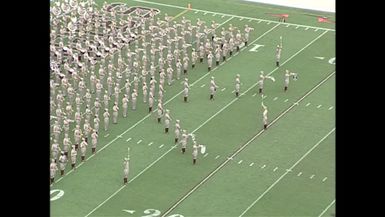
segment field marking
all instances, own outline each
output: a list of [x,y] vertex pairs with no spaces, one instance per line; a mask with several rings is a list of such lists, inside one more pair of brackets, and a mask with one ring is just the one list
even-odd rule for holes
[[204,84],[200,86],[202,88],[206,85]]
[[276,97],[272,100],[275,101],[279,98],[277,97]]
[[251,96],[255,97],[257,93],[255,93]]
[[165,145],[163,144],[162,144],[158,147],[161,148]]
[[271,22],[267,22],[267,25],[270,25]]
[[[236,155],[241,151],[255,138],[265,131],[262,130],[257,134],[247,143],[239,149],[230,157],[215,170],[211,173],[201,182],[188,193],[172,207],[162,216],[164,216],[177,206],[182,200],[187,197],[197,188],[210,177],[219,169],[223,167],[229,160],[232,160],[232,157]],[[191,133],[195,132],[217,115],[233,103],[239,98],[236,98],[212,116],[197,128],[193,131]],[[127,183],[129,183],[139,176],[149,168],[157,162],[172,150],[176,145],[169,150],[143,170],[136,176]],[[325,31],[312,41],[288,59],[281,65],[283,65],[294,57],[299,53],[309,46],[322,36],[328,32]],[[334,75],[335,71],[328,76],[328,77],[302,97],[299,101],[303,100],[304,98],[312,92],[329,78]],[[258,40],[271,31],[281,24],[279,23],[273,27],[260,36],[252,42],[249,44],[251,44]],[[93,213],[97,209],[111,198],[111,196],[108,198],[91,211],[90,213],[85,216],[86,217]],[[291,110],[292,106],[284,112],[270,123],[269,125],[274,123],[285,114],[290,110]],[[243,95],[254,87],[257,83],[253,84],[247,91],[243,93]],[[210,73],[206,73],[206,74],[196,81],[194,83],[202,79]],[[176,97],[184,91],[182,91],[171,99],[169,101]],[[123,188],[114,193],[113,195],[119,192]],[[276,70],[279,68],[275,68],[270,74]],[[146,116],[147,118],[150,114]],[[103,149],[99,150],[100,151]]]
[[132,138],[131,137],[127,139],[126,142],[130,141]]
[[322,106],[322,105],[321,104],[316,107],[319,108]]
[[224,18],[225,16],[226,15],[222,15],[221,18]]
[[329,110],[333,109],[333,106],[329,107],[328,111]]
[[206,12],[203,14],[206,15],[208,13]]
[[289,99],[285,99],[284,102],[287,102],[288,100]]
[[221,156],[219,155],[218,155],[214,158],[217,159]]
[[295,29],[298,29],[300,27],[298,26],[297,25]]
[[335,198],[321,213],[318,217],[322,217],[322,216],[335,202]]
[[273,171],[274,172],[279,168],[277,167],[275,167]]
[[249,165],[250,167],[254,165],[254,162]]
[[185,9],[185,10],[178,14],[174,17],[171,19],[173,20],[180,16],[189,11],[189,9]]
[[314,30],[315,32],[318,31],[318,28]]
[[[253,206],[271,189],[284,177],[289,173],[287,171],[282,175],[271,185],[248,207],[238,216],[241,217]],[[298,160],[289,168],[292,169],[298,164],[312,151],[323,141],[332,133],[335,131],[335,127],[330,131],[319,141],[310,149]]]
[[104,134],[104,138],[108,137],[110,134],[109,133],[105,135]]
[[[131,183],[134,180],[138,177],[143,173],[146,171],[156,163],[162,158],[176,147],[176,145],[172,147],[169,150],[159,157],[159,158],[149,165],[143,170],[138,174],[136,176],[129,180],[127,184]],[[125,187],[128,185],[124,185],[121,187],[105,200],[96,207],[89,213],[86,215],[84,216],[87,217],[91,214],[101,206],[114,196],[119,192]]]
[[244,19],[244,18],[243,17],[238,20],[241,21]]
[[138,144],[142,142],[142,140],[140,140],[136,143]]
[[262,169],[264,169],[266,167],[265,163],[261,168]]
[[147,145],[150,146],[154,143],[152,142],[151,142]]
[[310,28],[308,27],[306,28],[304,29],[307,30]]
[[199,12],[197,11],[194,12],[195,14]]
[[313,174],[308,178],[312,179],[316,176]]
[[240,164],[244,161],[242,160],[241,160],[237,163]]
[[227,88],[223,88],[222,90],[221,88],[221,92],[222,92]]
[[215,12],[212,16],[216,16]]
[[230,93],[234,93],[236,91],[234,90]]
[[253,19],[249,19],[248,22],[251,22],[252,20]]
[[299,172],[297,175],[298,177],[302,175],[302,172]]
[[[220,15],[231,16],[239,18],[251,19],[252,20],[259,21],[258,23],[262,22],[267,22],[281,24],[281,22],[277,21],[261,19],[252,17],[248,17],[231,14],[229,14],[218,12],[203,10],[193,8],[190,10],[194,11],[197,11],[207,13],[216,13]],[[186,7],[161,3],[154,2],[143,0],[133,0],[133,1],[151,4],[164,6],[169,7],[182,9],[186,9]],[[285,23],[288,24],[301,27],[316,28],[323,30],[330,31],[335,31],[335,29],[322,28],[314,26],[310,26],[293,23]]]
[[326,177],[321,181],[324,182],[327,180],[327,177]]
[[289,27],[290,25],[291,24],[287,24],[286,27]]
[[307,108],[311,103],[310,102],[305,105]]
[[204,157],[208,156],[208,154],[207,152],[204,156]]

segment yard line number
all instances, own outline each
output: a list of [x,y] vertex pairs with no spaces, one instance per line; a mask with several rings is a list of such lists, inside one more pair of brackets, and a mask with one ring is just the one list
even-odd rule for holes
[[51,196],[57,192],[58,192],[57,194],[50,198],[50,201],[54,201],[60,198],[64,195],[64,191],[59,189],[53,189],[55,190],[51,190],[50,193]]
[[[146,209],[144,212],[144,214],[148,214],[141,217],[155,217],[160,215],[161,213],[162,212],[156,209]],[[172,215],[167,216],[169,217],[184,217],[183,215],[179,214],[174,214]]]

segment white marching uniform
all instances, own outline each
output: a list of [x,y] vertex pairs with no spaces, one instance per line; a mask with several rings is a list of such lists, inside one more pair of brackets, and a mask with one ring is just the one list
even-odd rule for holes
[[114,105],[113,108],[113,123],[116,124],[117,122],[119,107],[116,105]]
[[85,156],[86,152],[86,149],[88,145],[86,141],[82,141],[80,144],[81,156]]
[[67,159],[65,155],[64,154],[59,157],[59,162],[60,170],[65,170],[66,162],[67,164]]
[[77,150],[76,152],[75,148],[72,148],[71,153],[71,162],[72,164],[76,164],[77,154]]
[[105,111],[103,115],[104,119],[104,125],[105,131],[107,131],[109,123],[109,117],[110,115],[108,111]]
[[55,162],[51,162],[50,167],[50,177],[53,178],[55,177],[56,172],[58,169],[57,164]]
[[193,159],[197,159],[198,153],[198,147],[200,147],[196,144],[194,144],[193,147],[193,152],[192,153]]
[[91,135],[92,141],[92,148],[96,148],[98,141],[98,136],[97,132],[93,132]]
[[122,101],[123,113],[123,117],[126,117],[127,116],[128,102],[129,102],[128,97],[124,96],[126,97],[123,97]]
[[125,160],[123,164],[124,168],[124,178],[128,178],[129,172],[129,160]]

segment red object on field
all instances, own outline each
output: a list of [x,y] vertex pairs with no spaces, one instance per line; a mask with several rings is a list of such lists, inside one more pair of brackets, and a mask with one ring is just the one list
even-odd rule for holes
[[320,17],[316,18],[318,19],[318,22],[332,23],[334,23],[334,22],[327,19],[327,18]]

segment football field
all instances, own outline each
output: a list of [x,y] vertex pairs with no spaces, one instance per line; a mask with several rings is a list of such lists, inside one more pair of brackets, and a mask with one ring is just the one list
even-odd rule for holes
[[[255,29],[250,34],[249,44],[215,67],[208,73],[206,60],[189,69],[188,75],[190,87],[188,103],[183,102],[183,84],[176,82],[165,90],[164,108],[169,109],[173,119],[169,134],[164,134],[164,124],[158,124],[155,111],[148,114],[148,104],[143,102],[140,90],[136,112],[129,109],[127,118],[119,117],[118,124],[112,124],[108,131],[100,130],[97,152],[94,156],[87,149],[86,161],[79,164],[76,170],[71,170],[68,164],[65,176],[58,175],[51,187],[50,213],[52,217],[125,216],[163,216],[172,217],[207,216],[335,216],[335,77],[335,23],[320,22],[316,15],[325,16],[335,21],[335,14],[318,12],[233,0],[150,0],[121,0],[128,6],[140,6],[159,9],[162,18],[167,14],[177,20],[188,19],[195,23],[198,18],[205,21],[207,25],[213,20],[220,24],[217,33],[231,24],[242,29],[247,25]],[[188,144],[186,153],[182,155],[180,146],[173,143],[175,119],[180,119],[182,128],[196,135],[197,141],[206,146],[206,153],[199,154],[196,165],[192,164],[192,144]],[[123,161],[130,147],[130,171],[128,184],[123,186]],[[275,78],[275,82],[265,81],[263,96],[258,93],[258,82],[260,71]],[[288,91],[284,92],[284,73],[286,69],[298,73],[298,79],[290,81]],[[209,100],[209,83],[213,75],[218,86],[214,101]],[[275,66],[276,47],[282,35],[283,43],[280,67]],[[268,107],[268,129],[263,129],[261,101]],[[234,91],[236,74],[240,74],[241,86],[240,97],[235,97]],[[279,22],[274,14],[289,14],[287,22]],[[96,1],[100,8],[104,1]],[[118,3],[114,0],[107,0],[108,3]],[[187,9],[188,3],[193,8]]]

